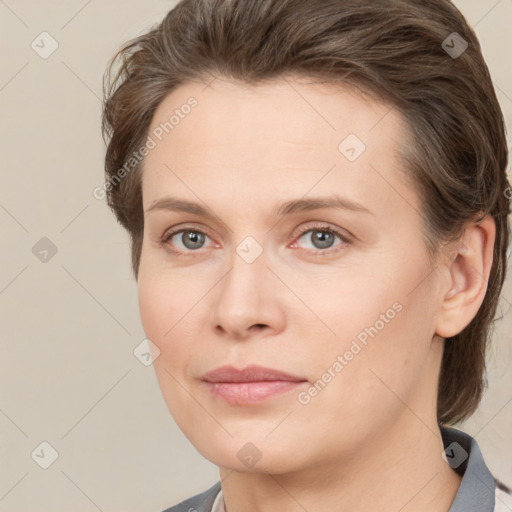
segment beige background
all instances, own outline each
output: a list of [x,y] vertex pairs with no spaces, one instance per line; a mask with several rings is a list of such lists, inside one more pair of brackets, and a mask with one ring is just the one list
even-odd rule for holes
[[[0,0],[0,45],[3,65],[0,70],[1,150],[0,226],[1,236],[0,267],[1,354],[0,363],[0,512],[39,511],[158,511],[212,485],[217,479],[217,468],[200,456],[176,427],[162,399],[153,371],[134,357],[133,350],[145,338],[138,316],[136,285],[130,273],[128,238],[103,202],[92,197],[92,190],[103,183],[104,147],[100,132],[102,76],[108,59],[122,42],[145,31],[176,3],[171,1]],[[460,427],[476,437],[492,472],[512,485],[512,370],[511,313],[512,287],[508,279],[501,304],[502,321],[498,322],[489,363],[489,390],[477,415]],[[512,0],[460,0],[456,2],[480,37],[510,129],[512,125],[512,30]],[[42,237],[48,237],[58,250],[43,263],[31,250]],[[37,36],[46,30],[58,44],[57,50],[45,60],[30,46],[35,39],[39,52],[51,49],[49,36]],[[50,461],[51,450],[39,444],[46,440],[59,454],[54,464],[44,470],[36,462]]]

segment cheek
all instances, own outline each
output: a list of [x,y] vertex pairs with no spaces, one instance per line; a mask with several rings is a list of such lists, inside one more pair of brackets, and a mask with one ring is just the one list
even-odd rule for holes
[[[373,389],[367,387],[366,381],[378,381],[376,376],[370,370],[383,377],[390,386],[404,387],[408,379],[414,380],[414,372],[420,372],[427,359],[434,328],[434,307],[431,288],[424,278],[431,272],[424,264],[409,261],[406,266],[391,263],[384,268],[373,267],[374,271],[358,275],[343,274],[343,279],[335,279],[321,288],[322,293],[309,294],[309,300],[317,306],[315,311],[329,329],[316,344],[314,360],[315,372],[319,375],[326,371],[342,356],[343,370],[338,373],[346,376],[339,381],[347,379],[342,386],[354,393],[373,393]],[[356,389],[360,384],[365,388]]]
[[144,274],[140,275],[138,285],[138,298],[141,321],[147,337],[155,341],[165,332],[164,319],[164,310],[167,297],[163,296],[163,291],[152,284],[152,281],[148,280]]
[[189,398],[178,383],[184,381],[184,375],[191,355],[188,343],[179,343],[180,335],[180,319],[183,315],[181,309],[182,297],[176,291],[175,287],[167,286],[165,279],[150,277],[146,271],[139,272],[138,293],[140,316],[145,334],[159,349],[160,353],[153,363],[153,367],[161,389],[162,395],[172,415],[179,424],[186,424],[189,413],[186,406]]
[[140,318],[146,337],[156,344],[160,351],[160,357],[154,362],[155,370],[163,361],[168,360],[168,354],[172,347],[173,356],[177,357],[180,347],[178,343],[171,343],[179,330],[179,320],[183,313],[180,306],[180,302],[183,298],[173,286],[167,286],[164,279],[149,276],[147,272],[140,272],[138,283],[138,298]]
[[[385,307],[394,304],[386,301],[367,304],[357,318],[351,317],[345,322],[338,320],[338,336],[333,341],[326,337],[323,346],[310,360],[314,363],[316,379],[314,386],[320,391],[311,390],[313,395],[304,410],[329,411],[329,416],[319,412],[317,421],[324,424],[326,435],[336,435],[331,422],[343,424],[345,438],[356,440],[370,429],[369,421],[377,428],[393,422],[404,410],[404,403],[413,407],[415,393],[422,388],[422,381],[425,377],[428,364],[429,340],[417,319],[422,310],[416,303],[402,298],[396,308]],[[387,321],[380,319],[381,312]]]
[[[193,306],[198,300],[194,293],[187,292],[190,288],[190,280],[184,280],[161,269],[145,267],[141,265],[138,283],[138,299],[141,322],[146,336],[160,349],[160,355],[154,362],[154,367],[161,384],[169,377],[166,371],[174,375],[186,373],[192,350],[190,341],[193,337],[189,329]],[[164,386],[167,388],[173,383],[169,382]]]
[[183,288],[165,267],[164,260],[157,251],[148,248],[146,239],[144,239],[139,269],[138,284],[138,301],[141,320],[146,336],[160,345],[164,339],[168,338],[169,331],[176,322],[180,302],[183,298]]

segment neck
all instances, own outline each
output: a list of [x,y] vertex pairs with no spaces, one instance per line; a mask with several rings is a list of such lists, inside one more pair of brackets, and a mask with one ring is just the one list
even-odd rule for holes
[[435,419],[428,426],[406,409],[399,421],[384,433],[378,433],[355,454],[348,457],[339,456],[324,464],[307,467],[293,473],[279,474],[243,473],[224,468],[219,468],[226,512],[240,512],[247,510],[258,512],[303,512],[307,510],[333,510],[357,512],[376,510],[383,512],[448,512],[460,485],[461,478],[442,458],[443,445],[440,431]]

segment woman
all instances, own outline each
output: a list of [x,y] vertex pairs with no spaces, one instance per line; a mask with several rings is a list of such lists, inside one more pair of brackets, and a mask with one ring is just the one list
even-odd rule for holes
[[175,421],[199,452],[219,467],[220,483],[169,511],[281,511],[346,510],[479,512],[497,510],[505,487],[492,477],[474,438],[450,426],[467,418],[476,410],[485,387],[485,351],[505,275],[508,240],[507,148],[503,117],[476,37],[459,11],[447,0],[182,0],[152,31],[129,42],[114,59],[107,77],[104,132],[108,140],[105,193],[116,216],[131,236],[133,270],[138,283],[141,320],[153,351],[154,365],[164,398]]

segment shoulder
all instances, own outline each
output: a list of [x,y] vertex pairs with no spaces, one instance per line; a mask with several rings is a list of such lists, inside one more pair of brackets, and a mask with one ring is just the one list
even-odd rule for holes
[[221,489],[220,480],[211,487],[205,491],[189,498],[176,505],[165,510],[162,512],[210,512],[213,504],[217,495]]

